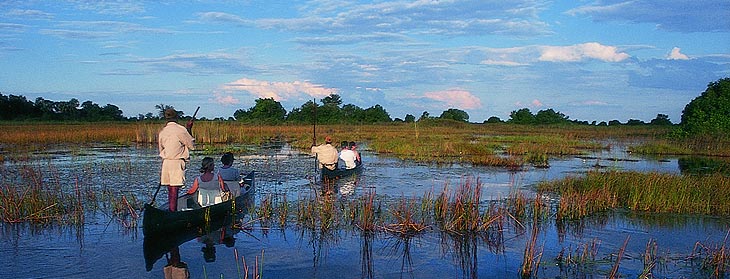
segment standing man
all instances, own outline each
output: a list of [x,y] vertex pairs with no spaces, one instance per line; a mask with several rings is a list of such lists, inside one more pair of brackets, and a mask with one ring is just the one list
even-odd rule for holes
[[192,128],[193,123],[192,120],[188,121],[187,128],[177,123],[178,117],[177,112],[171,108],[164,111],[164,116],[168,122],[158,134],[158,140],[159,156],[163,159],[161,171],[160,185],[167,186],[168,191],[169,211],[177,211],[177,199],[179,190],[185,183],[185,173],[187,164],[189,161],[189,151],[194,149],[194,139],[188,131]]
[[337,168],[338,152],[336,148],[330,144],[333,142],[330,136],[326,136],[325,140],[325,144],[317,146],[312,146],[311,151],[313,155],[317,156],[319,163],[320,170],[325,168],[329,170],[334,170]]

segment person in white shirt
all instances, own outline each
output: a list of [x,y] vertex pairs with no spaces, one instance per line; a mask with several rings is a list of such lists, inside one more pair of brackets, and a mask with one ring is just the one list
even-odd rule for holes
[[355,153],[351,150],[349,149],[349,145],[347,141],[343,141],[341,144],[342,149],[340,152],[339,157],[345,164],[345,169],[352,169],[356,167],[356,157]]
[[[189,150],[194,150],[194,139],[187,128],[177,123],[177,111],[173,109],[168,109],[164,111],[164,115],[167,120],[167,124],[161,130],[158,135],[158,143],[159,155],[163,160],[161,169],[160,186],[167,186],[168,192],[169,211],[177,211],[177,203],[178,191],[185,183],[185,171],[190,158]],[[192,128],[193,121],[187,123],[188,128]]]
[[234,159],[234,155],[230,152],[226,152],[221,158],[220,160],[223,165],[218,172],[221,177],[228,188],[231,192],[232,196],[235,197],[239,196],[241,191],[241,186],[239,185],[240,177],[240,173],[238,169],[232,166]]

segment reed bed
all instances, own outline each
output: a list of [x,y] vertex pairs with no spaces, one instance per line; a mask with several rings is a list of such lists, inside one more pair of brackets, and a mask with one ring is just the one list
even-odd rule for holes
[[71,181],[62,183],[61,172],[52,164],[44,165],[37,161],[19,161],[12,167],[0,168],[0,213],[0,221],[7,223],[23,223],[69,225],[82,226],[85,221],[85,214],[91,212],[100,212],[119,222],[124,228],[135,229],[139,218],[139,213],[144,204],[134,195],[129,195],[104,187],[100,188],[85,182],[94,180],[85,172]]
[[624,172],[614,171],[592,171],[581,177],[570,177],[557,181],[541,183],[538,187],[543,190],[557,192],[565,202],[561,201],[561,206],[559,210],[561,218],[579,218],[596,212],[618,207],[622,207],[637,211],[658,213],[662,212],[684,214],[705,214],[727,216],[730,212],[730,178],[721,174],[716,174],[704,176],[693,176],[659,173]]
[[[647,126],[635,127],[626,126],[614,127],[602,127],[577,125],[541,126],[502,124],[478,124],[410,123],[394,123],[378,125],[358,125],[354,130],[352,125],[317,125],[316,130],[316,139],[312,138],[315,131],[313,125],[302,125],[286,124],[274,126],[260,125],[251,125],[233,121],[197,121],[193,129],[193,134],[198,144],[209,148],[222,144],[265,145],[273,141],[286,142],[295,148],[307,151],[313,143],[320,144],[328,134],[336,142],[345,140],[366,143],[366,147],[375,152],[421,162],[445,163],[460,162],[514,169],[519,169],[526,162],[539,167],[548,167],[548,157],[581,154],[587,149],[593,150],[611,148],[599,142],[609,139],[631,142],[652,141],[664,141],[672,128]],[[49,144],[109,142],[123,144],[156,144],[157,133],[164,125],[163,121],[153,122],[139,122],[80,123],[0,123],[0,142],[10,145],[37,148]],[[704,154],[709,150],[717,150],[730,157],[730,142],[714,139],[691,141],[692,152]]]
[[701,259],[701,268],[709,273],[708,278],[726,278],[729,273],[730,275],[730,247],[728,247],[728,238],[730,235],[730,230],[729,230],[722,243],[714,244],[704,244],[698,241],[696,244],[691,258],[697,258]]
[[134,141],[136,125],[133,123],[117,122],[91,123],[43,123],[21,124],[12,124],[4,123],[0,124],[0,142],[8,145],[25,146],[35,146],[39,147],[51,144],[65,144],[70,143],[77,144],[105,142],[128,144]]
[[44,176],[48,170],[28,165],[24,165],[17,170],[16,177],[5,177],[0,186],[0,216],[3,222],[10,223],[40,223],[83,224],[84,215],[85,194],[76,183],[73,189],[63,189],[62,185],[58,183],[46,182]]

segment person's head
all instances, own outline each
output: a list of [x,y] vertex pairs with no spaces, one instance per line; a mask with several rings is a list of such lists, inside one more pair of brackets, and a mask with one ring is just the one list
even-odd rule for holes
[[234,158],[233,154],[230,152],[226,152],[221,158],[221,163],[224,165],[231,165],[233,164]]
[[341,148],[344,149],[348,149],[349,145],[348,147],[348,142],[346,141],[342,141],[341,144]]
[[177,111],[171,108],[169,108],[164,111],[164,116],[167,121],[177,121],[177,117],[178,117]]
[[214,162],[213,158],[209,157],[206,157],[202,159],[200,171],[202,173],[208,172],[212,172],[214,169]]
[[207,242],[206,245],[206,246],[200,249],[203,253],[205,262],[215,262],[216,258],[216,249],[214,245],[211,243],[209,246]]
[[332,142],[332,140],[330,136],[326,136],[325,139],[325,143],[327,144],[331,144]]
[[349,142],[350,149],[353,149],[354,150],[357,146],[355,142],[354,141],[350,141],[352,142]]

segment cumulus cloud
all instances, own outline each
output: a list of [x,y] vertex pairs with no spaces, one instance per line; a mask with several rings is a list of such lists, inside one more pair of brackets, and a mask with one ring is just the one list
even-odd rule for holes
[[629,55],[623,52],[618,52],[617,48],[613,46],[606,46],[595,42],[591,42],[569,46],[545,46],[541,47],[541,54],[539,58],[540,61],[557,62],[573,62],[582,61],[588,59],[594,59],[609,62],[620,62],[630,57]]
[[690,58],[686,55],[681,53],[680,51],[681,49],[677,47],[674,47],[669,54],[668,53],[667,59],[672,60],[687,60]]
[[224,91],[245,91],[260,98],[272,98],[277,101],[282,101],[303,96],[322,98],[333,94],[337,94],[337,90],[333,88],[326,88],[316,84],[313,84],[307,81],[281,82],[273,82],[243,78],[221,86]]
[[459,89],[450,89],[448,90],[429,92],[424,93],[424,96],[429,99],[445,103],[450,107],[454,107],[464,109],[477,109],[482,107],[481,100],[470,92],[465,90]]
[[240,103],[239,99],[236,98],[231,95],[221,94],[223,93],[216,92],[215,94],[214,92],[214,97],[213,102],[219,104],[226,106],[235,105]]
[[515,106],[520,107],[525,107],[525,106],[533,108],[539,108],[544,106],[545,105],[541,101],[537,99],[533,99],[530,103],[526,104],[521,102],[517,102],[516,101]]

